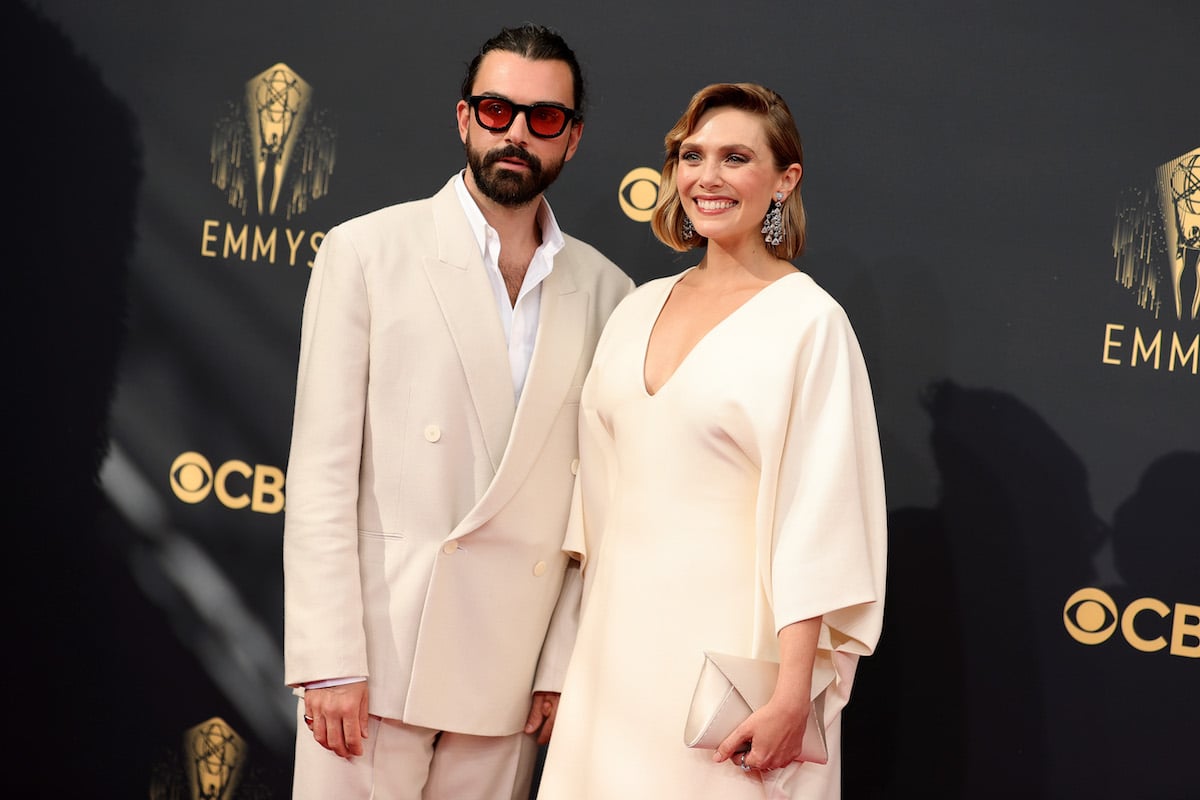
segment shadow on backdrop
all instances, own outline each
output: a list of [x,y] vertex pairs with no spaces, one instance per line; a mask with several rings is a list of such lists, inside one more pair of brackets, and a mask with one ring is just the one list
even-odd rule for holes
[[[1092,765],[1107,779],[1111,797],[1195,798],[1198,792],[1195,766],[1185,753],[1193,749],[1200,712],[1197,655],[1200,645],[1200,452],[1179,450],[1157,458],[1147,467],[1132,495],[1115,510],[1113,524],[1113,555],[1121,583],[1109,590],[1121,609],[1137,598],[1154,597],[1172,611],[1166,619],[1150,611],[1138,615],[1135,627],[1144,640],[1163,638],[1162,649],[1146,653],[1125,644],[1118,633],[1104,645],[1112,651],[1113,667],[1100,673],[1096,696],[1109,718],[1105,731],[1123,745],[1106,751],[1111,761]],[[1179,614],[1191,625],[1180,643],[1191,656],[1170,653]]]
[[[17,473],[10,506],[10,650],[13,654],[10,717],[31,722],[7,783],[8,791],[22,797],[149,797],[159,800],[191,798],[187,775],[198,759],[183,753],[183,733],[229,705],[178,639],[168,614],[150,604],[130,573],[131,532],[100,491],[98,475],[109,441],[109,416],[125,334],[129,266],[134,249],[143,157],[136,122],[129,108],[106,87],[100,75],[53,23],[22,2],[5,4],[2,20],[6,51],[19,54],[20,73],[8,85],[18,123],[9,166],[19,222],[8,242],[12,281],[4,323],[9,345],[9,455]],[[251,768],[242,779],[241,800],[286,796],[286,782],[278,792],[269,788],[270,768]],[[231,712],[226,721],[245,736],[248,727]],[[257,744],[246,735],[252,755]]]
[[1083,463],[1044,421],[1014,397],[996,390],[964,388],[946,380],[930,387],[923,401],[933,423],[931,442],[940,478],[939,504],[933,509],[899,509],[890,514],[890,558],[884,631],[877,654],[862,661],[853,701],[846,710],[846,800],[903,796],[997,798],[1063,797],[1081,788],[1074,766],[1051,756],[1064,740],[1079,733],[1079,718],[1094,700],[1095,683],[1070,668],[1080,649],[1062,630],[1063,600],[1093,578],[1093,558],[1105,539],[1104,526],[1093,512]]

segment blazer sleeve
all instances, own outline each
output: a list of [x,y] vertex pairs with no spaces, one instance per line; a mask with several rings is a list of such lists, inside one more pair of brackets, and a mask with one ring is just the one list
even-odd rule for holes
[[304,303],[294,419],[287,475],[288,490],[283,542],[285,590],[285,681],[290,685],[346,676],[368,675],[357,545],[357,510],[369,363],[368,348],[370,317],[366,279],[353,243],[341,227],[329,230],[317,254]]

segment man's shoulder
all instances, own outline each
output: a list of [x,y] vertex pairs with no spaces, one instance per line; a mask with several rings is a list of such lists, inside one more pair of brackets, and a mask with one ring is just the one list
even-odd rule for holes
[[334,227],[347,232],[360,233],[375,230],[396,232],[419,222],[427,222],[429,217],[434,213],[435,204],[448,191],[452,191],[449,182],[433,195],[399,202],[360,214],[343,221]]
[[616,264],[595,247],[589,243],[563,232],[564,241],[563,254],[580,269],[585,273],[593,276],[603,281],[615,281],[620,282],[631,281],[626,273]]
[[397,203],[357,215],[340,223],[335,227],[350,232],[359,232],[376,228],[389,230],[423,216],[429,215],[432,210],[432,196]]

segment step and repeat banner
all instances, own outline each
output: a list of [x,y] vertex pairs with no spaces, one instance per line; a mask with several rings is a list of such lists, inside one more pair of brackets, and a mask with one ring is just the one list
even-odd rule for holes
[[330,226],[378,207],[432,194],[465,163],[453,113],[467,60],[499,28],[531,19],[559,29],[583,61],[591,96],[580,150],[548,194],[563,229],[599,247],[640,283],[693,264],[656,243],[646,224],[658,193],[663,137],[696,89],[715,81],[757,81],[786,97],[804,137],[811,248],[797,263],[845,305],[870,367],[883,439],[891,525],[887,624],[877,655],[864,662],[846,720],[845,797],[1197,797],[1200,787],[1200,336],[1200,116],[1195,7],[1181,0],[866,3],[852,0],[736,5],[698,0],[644,4],[299,2],[108,3],[22,0],[5,10],[11,109],[7,153],[17,176],[9,306],[13,459],[11,601],[14,624],[22,783],[55,797],[284,798],[289,794],[295,701],[282,683],[282,532],[301,305],[315,254]]

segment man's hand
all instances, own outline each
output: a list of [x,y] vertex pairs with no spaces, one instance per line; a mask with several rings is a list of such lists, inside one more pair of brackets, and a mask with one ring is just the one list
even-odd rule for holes
[[319,744],[345,758],[363,755],[363,740],[368,738],[368,693],[366,680],[345,684],[306,690],[304,695],[305,711],[305,721]]
[[537,741],[539,745],[544,745],[549,742],[555,722],[560,695],[560,693],[544,692],[534,692],[530,710],[525,728],[525,733],[532,734],[537,733]]

